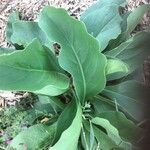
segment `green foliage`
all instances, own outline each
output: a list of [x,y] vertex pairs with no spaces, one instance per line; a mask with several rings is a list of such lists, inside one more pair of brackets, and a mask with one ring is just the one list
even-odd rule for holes
[[[81,15],[81,21],[75,19],[68,15],[64,9],[46,6],[41,12],[37,22],[20,20],[17,12],[12,13],[9,19],[7,27],[7,39],[16,49],[0,49],[0,90],[25,91],[37,94],[39,100],[29,109],[25,111],[26,115],[24,118],[28,123],[27,129],[15,134],[11,143],[7,149],[15,148],[17,150],[25,149],[32,150],[38,149],[61,150],[77,150],[75,149],[98,150],[123,149],[128,150],[136,147],[137,141],[143,137],[144,130],[135,125],[146,118],[142,111],[147,109],[142,93],[147,94],[147,89],[132,77],[133,72],[135,73],[149,53],[149,46],[150,30],[148,29],[135,34],[131,34],[145,13],[150,9],[150,5],[143,5],[132,12],[120,13],[120,11],[126,4],[125,0],[101,0],[93,5]],[[55,48],[54,43],[58,45],[59,49]],[[130,20],[134,17],[134,21]]]

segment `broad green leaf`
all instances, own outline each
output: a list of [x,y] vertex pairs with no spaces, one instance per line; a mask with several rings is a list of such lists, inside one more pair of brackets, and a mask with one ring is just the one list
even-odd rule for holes
[[93,96],[95,95],[104,89],[106,81],[104,71],[106,63],[106,59],[104,55],[100,53],[99,52],[99,45],[96,39],[89,35],[86,30],[84,24],[77,20],[69,16],[66,11],[62,9],[58,9],[51,7],[45,7],[41,13],[39,19],[40,20],[39,25],[44,32],[45,32],[49,39],[50,40],[57,42],[61,45],[61,51],[58,59],[60,64],[62,68],[70,73],[73,77],[73,81],[78,98],[83,102],[86,97]]
[[111,112],[106,112],[99,114],[99,117],[106,119],[119,131],[119,135],[120,135],[122,139],[128,142],[130,142],[134,144],[136,144],[137,141],[141,138],[142,138],[143,135],[142,134],[143,131],[138,127],[131,121],[126,118],[124,114],[120,112],[113,111]]
[[[99,149],[108,150],[118,147],[116,143],[105,133],[101,130],[95,126],[93,125],[94,134],[97,140],[99,145]],[[90,126],[88,122],[86,121],[84,121],[84,125],[87,130],[90,131]]]
[[39,101],[43,104],[49,104],[50,103],[53,107],[57,108],[55,107],[58,107],[62,109],[66,108],[65,107],[65,104],[61,102],[61,100],[57,97],[51,97],[40,95],[38,97]]
[[15,49],[11,48],[0,48],[0,55],[10,53],[15,51]]
[[141,22],[144,15],[146,13],[149,11],[150,11],[150,5],[142,5],[140,6],[131,12],[127,12],[123,17],[123,20],[121,24],[122,28],[122,32],[118,37],[117,39],[110,41],[109,45],[106,49],[106,51],[108,51],[117,47],[121,45],[120,44],[124,42],[130,37],[130,33],[134,30],[137,25]]
[[57,150],[61,149],[62,150],[66,150],[70,149],[72,150],[76,150],[78,145],[78,141],[80,134],[81,129],[82,117],[82,112],[80,104],[78,104],[76,113],[75,117],[72,122],[70,126],[63,132],[60,138],[56,144],[52,147],[51,146],[49,150]]
[[76,106],[77,108],[75,101],[75,99],[73,99],[71,103],[66,107],[59,117],[57,123],[57,128],[54,141],[52,142],[55,143],[56,143],[60,137],[64,130],[65,131],[70,126],[72,122],[75,117],[77,109]]
[[51,96],[55,96],[63,93],[68,89],[69,85],[69,81],[67,77],[57,71],[59,67],[57,66],[57,62],[55,57],[52,53],[50,58],[49,59],[50,51],[42,47],[38,40],[35,40],[24,49],[26,50],[16,51],[15,52],[3,55],[0,55],[0,70],[1,74],[0,75],[0,89],[3,90],[23,91],[27,91],[35,93],[40,94]]
[[118,79],[122,77],[127,75],[128,72],[129,74],[129,69],[127,64],[122,61],[118,59],[108,59],[105,71],[106,73],[107,80],[113,80]]
[[47,45],[45,46],[50,47],[51,44],[50,43],[46,37],[45,33],[42,31],[38,25],[38,23],[33,21],[18,21],[12,24],[13,32],[12,36],[11,37],[11,42],[15,44],[16,42],[19,45],[27,46],[34,38],[36,38],[40,41],[42,45]]
[[6,30],[6,35],[7,41],[11,42],[11,37],[13,33],[13,31],[12,24],[17,21],[19,20],[19,12],[15,11],[16,12],[11,13],[8,20]]
[[123,141],[120,136],[118,131],[117,128],[116,128],[107,120],[103,118],[96,117],[92,119],[92,123],[93,123],[102,127],[106,130],[108,137],[110,137],[118,146],[127,150],[130,150],[131,148],[131,144]]
[[98,2],[93,5],[86,11],[81,15],[81,22],[82,20],[85,24],[89,33],[95,37],[96,37],[99,42],[101,45],[101,51],[105,49],[111,39],[116,39],[121,32],[121,27],[120,25],[122,21],[122,19],[119,13],[119,8],[122,4],[123,7],[126,2],[125,1],[125,0],[103,0],[99,0]]
[[32,126],[25,130],[19,133],[12,141],[12,142],[8,148],[8,150],[11,148],[18,150],[25,150],[23,149],[32,150],[36,150],[43,149],[47,144],[47,146],[50,145],[54,137],[55,131],[56,129],[56,125],[54,124],[50,126],[47,126],[42,124],[39,124]]
[[104,112],[111,111],[115,111],[116,110],[115,107],[115,103],[109,99],[101,96],[99,95],[97,96],[96,96],[90,101],[94,108],[94,113],[95,117],[96,115],[101,113]]
[[138,121],[142,121],[144,117],[144,111],[146,108],[144,101],[142,97],[143,93],[145,89],[141,84],[133,80],[129,80],[131,81],[126,81],[116,85],[111,86],[107,86],[103,92],[102,93],[106,96],[112,99],[112,100],[116,100],[116,101],[118,104],[122,109],[123,110],[133,118]]
[[136,34],[136,35],[132,37],[128,40],[120,45],[114,49],[106,52],[105,54],[110,57],[117,58],[121,60],[127,64],[128,64],[130,73],[137,69],[140,65],[142,65],[145,59],[150,53],[149,46],[150,48],[150,29],[148,29],[146,30],[141,32]]
[[150,11],[150,5],[146,4],[148,5],[142,5],[137,8],[130,13],[127,19],[127,28],[125,34],[128,35],[134,30],[137,25],[141,22],[144,15],[146,13],[149,11]]

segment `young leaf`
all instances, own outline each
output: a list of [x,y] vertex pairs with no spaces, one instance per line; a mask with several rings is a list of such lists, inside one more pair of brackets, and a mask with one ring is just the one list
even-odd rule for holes
[[128,74],[126,73],[129,73],[129,69],[127,64],[122,61],[118,59],[108,59],[106,68],[105,71],[106,69],[106,74],[107,80],[113,80],[118,79]]
[[135,28],[142,20],[142,18],[146,12],[147,13],[149,10],[150,12],[150,5],[142,5],[140,6],[134,10],[132,10],[134,11],[130,13],[127,19],[127,28],[125,34],[128,35],[132,32]]
[[106,119],[119,131],[119,135],[120,135],[122,139],[128,142],[131,142],[132,144],[136,144],[136,142],[143,136],[142,133],[144,132],[131,121],[126,118],[124,114],[120,112],[113,111],[111,112],[106,112],[99,114],[99,117]]
[[122,21],[122,19],[119,13],[119,7],[126,5],[125,0],[104,0],[100,0],[95,4],[90,7],[86,12],[81,15],[81,22],[82,20],[85,24],[89,33],[96,37],[99,42],[101,45],[101,51],[105,49],[111,39],[116,39],[121,32],[121,27],[120,25]]
[[96,39],[89,35],[86,30],[84,24],[74,19],[68,15],[66,11],[62,9],[58,9],[51,7],[45,7],[41,13],[40,16],[39,20],[39,25],[44,32],[45,32],[49,39],[50,40],[58,42],[61,46],[61,51],[58,59],[60,64],[62,68],[70,73],[73,77],[73,81],[78,98],[83,102],[86,97],[93,96],[102,91],[105,86],[106,81],[104,73],[104,71],[106,63],[106,59],[104,55],[100,53],[99,52],[99,45]]
[[129,73],[133,72],[135,70],[141,65],[142,65],[146,57],[150,54],[150,49],[149,51],[150,45],[150,41],[149,43],[150,37],[150,29],[148,29],[143,31],[139,33],[138,33],[134,36],[114,49],[106,52],[105,54],[110,57],[117,58],[121,60],[127,64],[128,64],[129,68]]
[[129,150],[131,149],[131,144],[123,141],[120,136],[118,131],[117,128],[116,128],[107,120],[103,118],[96,117],[92,119],[92,123],[93,123],[102,127],[106,130],[108,137],[110,137],[119,147]]
[[1,71],[0,78],[0,89],[3,90],[23,91],[27,91],[50,96],[55,96],[65,92],[68,88],[69,86],[69,82],[68,78],[64,75],[58,72],[57,62],[54,56],[49,59],[47,49],[44,49],[38,41],[39,40],[35,40],[24,49],[26,50],[16,51],[15,52],[3,55],[0,55],[0,73]]
[[109,86],[108,85],[102,93],[106,96],[112,99],[113,100],[115,99],[117,103],[121,106],[124,111],[124,112],[128,113],[131,117],[138,121],[142,121],[142,120],[144,116],[144,111],[142,111],[146,109],[145,103],[144,105],[144,100],[143,100],[141,95],[144,90],[144,89],[141,84],[133,80],[129,81],[126,81],[117,85]]
[[44,33],[39,27],[37,22],[29,21],[18,21],[12,24],[13,31],[13,34],[11,36],[11,41],[14,45],[15,44],[26,46],[35,38],[37,38],[42,44],[43,45],[47,44],[48,46],[48,41],[45,34]]
[[13,30],[12,25],[13,23],[19,20],[19,14],[16,10],[15,12],[11,13],[11,15],[10,15],[7,23],[6,32],[6,37],[8,42],[11,42],[11,35],[13,34]]
[[15,49],[11,48],[0,48],[0,55],[10,53],[15,51]]
[[80,134],[81,128],[82,116],[82,112],[80,104],[78,104],[76,113],[75,117],[72,122],[70,126],[63,132],[60,138],[56,144],[52,147],[51,146],[49,150],[60,150],[58,149],[65,150],[69,149],[73,150],[76,150],[78,145],[78,141]]
[[18,150],[25,149],[32,150],[35,149],[33,150],[43,149],[47,144],[47,146],[50,145],[54,137],[56,126],[56,124],[50,125],[52,126],[48,126],[41,124],[36,124],[38,125],[34,125],[27,129],[21,132],[14,138],[12,142],[8,148],[12,149],[11,148]]
[[[116,143],[109,137],[108,136],[108,135],[95,126],[93,125],[94,134],[100,146],[99,145],[100,149],[107,150],[108,150],[118,147]],[[90,126],[88,122],[86,121],[84,121],[84,125],[87,130],[90,131]]]

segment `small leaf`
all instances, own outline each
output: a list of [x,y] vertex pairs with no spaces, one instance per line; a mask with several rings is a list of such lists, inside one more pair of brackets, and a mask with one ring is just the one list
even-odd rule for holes
[[19,14],[16,10],[15,12],[11,13],[8,20],[6,30],[6,35],[7,41],[11,42],[11,37],[13,33],[13,31],[12,24],[17,21],[19,20]]
[[148,5],[142,5],[137,8],[130,13],[127,19],[127,28],[125,34],[128,35],[132,32],[135,28],[142,20],[142,18],[146,12],[147,13],[149,10],[150,12],[150,5],[146,4]]
[[108,59],[106,68],[105,71],[106,69],[106,74],[107,80],[113,80],[118,79],[124,76],[126,76],[129,71],[128,65],[122,61],[118,59]]
[[10,53],[15,51],[15,49],[11,48],[0,48],[0,55]]
[[61,45],[61,49],[59,57],[59,63],[63,69],[69,72],[73,77],[73,83],[78,97],[82,103],[86,97],[90,97],[95,95],[104,89],[106,81],[104,71],[106,63],[106,59],[104,55],[100,53],[99,52],[99,45],[96,39],[89,35],[86,30],[84,24],[79,21],[74,19],[68,15],[66,11],[62,9],[58,9],[51,7],[45,7],[41,13],[40,16],[39,21],[40,19],[39,25],[44,32],[45,32],[49,39],[50,40],[58,42]]
[[46,48],[45,50],[38,41],[39,40],[35,40],[24,49],[26,50],[16,51],[15,52],[3,55],[0,55],[0,73],[1,71],[0,78],[0,89],[3,90],[23,91],[27,91],[35,93],[40,94],[51,96],[55,96],[63,93],[68,89],[69,85],[69,81],[67,77],[61,73],[58,72],[57,60],[53,54],[51,54],[51,58],[48,57],[50,50],[48,53]]
[[38,125],[34,125],[27,129],[21,132],[14,138],[12,142],[8,148],[8,149],[11,148],[18,150],[22,150],[26,149],[31,150],[36,150],[43,149],[46,145],[50,145],[54,137],[56,126],[55,124],[50,126],[48,126],[41,124],[36,124]]
[[[99,149],[108,150],[112,149],[117,147],[116,143],[109,137],[108,136],[108,135],[95,126],[93,125],[94,134],[100,146],[99,145]],[[84,121],[84,125],[87,130],[90,131],[90,126],[88,122],[86,121]]]
[[103,51],[106,47],[111,39],[116,39],[121,32],[121,26],[120,26],[122,19],[119,13],[119,8],[120,6],[124,6],[126,4],[125,0],[105,0],[101,0],[94,4],[81,15],[81,22],[82,20],[85,24],[89,33],[95,37],[96,37],[99,42],[101,45],[101,51]]
[[[13,44],[17,43],[15,44],[26,46],[35,38],[36,38],[43,44],[41,45],[45,45],[47,44],[48,46],[48,41],[45,34],[39,27],[37,22],[29,21],[18,21],[12,24],[13,32],[12,36],[11,37],[11,41]],[[49,45],[50,47],[50,44]]]
[[66,150],[70,149],[72,150],[76,150],[78,145],[78,141],[80,134],[81,129],[82,117],[82,112],[81,107],[78,103],[76,114],[75,117],[72,122],[70,126],[65,130],[64,131],[61,136],[57,143],[52,147],[48,150],[57,150],[61,149],[62,150]]
[[116,127],[119,132],[119,134],[122,138],[124,140],[128,142],[130,142],[134,144],[136,144],[137,141],[141,138],[142,138],[142,133],[144,132],[131,121],[126,118],[124,114],[120,112],[113,111],[111,112],[106,112],[99,114],[99,117],[106,119],[115,127]]

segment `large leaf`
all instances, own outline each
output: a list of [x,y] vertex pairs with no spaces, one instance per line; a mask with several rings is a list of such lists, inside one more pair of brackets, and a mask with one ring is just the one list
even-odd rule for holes
[[150,53],[149,46],[150,48],[150,29],[148,29],[146,30],[141,32],[137,34],[133,37],[132,37],[128,40],[120,45],[116,48],[112,50],[106,52],[105,54],[110,57],[117,58],[123,61],[129,65],[129,72],[131,72],[138,68],[141,64],[142,65],[145,59]]
[[80,134],[81,128],[82,116],[82,112],[81,107],[78,103],[76,114],[75,117],[72,122],[70,126],[63,132],[60,138],[56,144],[52,147],[51,146],[50,150],[59,150],[59,149],[63,150],[72,149],[70,150],[75,150],[77,149],[78,141]]
[[77,109],[76,102],[75,104],[75,99],[73,99],[71,103],[66,107],[59,117],[57,123],[57,128],[54,141],[52,142],[55,143],[56,143],[60,137],[64,130],[65,131],[70,126],[72,122],[75,117]]
[[106,74],[107,80],[113,80],[118,79],[122,77],[127,75],[128,72],[129,74],[129,69],[127,64],[122,61],[118,59],[108,59],[106,68],[105,71],[106,69]]
[[[15,44],[16,42],[18,45],[22,45],[25,46],[29,44],[34,38],[38,38],[38,39],[43,45],[46,44],[48,45],[48,42],[45,34],[44,33],[39,27],[37,22],[29,21],[18,21],[12,24],[13,34],[11,36],[11,42]],[[50,47],[50,44],[49,45]]]
[[106,60],[105,56],[100,53],[99,52],[99,45],[96,39],[89,35],[86,30],[84,24],[74,19],[68,15],[66,11],[62,9],[58,9],[51,7],[45,7],[40,15],[39,21],[39,25],[42,29],[47,35],[50,40],[58,42],[61,46],[61,52],[59,56],[59,62],[63,69],[69,72],[73,77],[73,81],[78,98],[83,102],[85,98],[91,96],[95,95],[101,91],[105,86],[106,81],[104,73],[105,66],[106,64]]
[[143,16],[144,16],[144,14],[148,12],[149,10],[150,12],[150,5],[142,5],[140,6],[131,12],[128,12],[122,16],[123,18],[123,20],[121,24],[122,28],[122,32],[118,37],[117,39],[113,40],[110,41],[109,45],[106,49],[106,51],[108,51],[117,47],[123,42],[125,42],[130,36],[130,34],[141,21]]
[[14,138],[12,142],[8,148],[9,150],[10,148],[10,147],[17,150],[22,150],[26,149],[31,150],[36,150],[43,149],[47,144],[47,146],[51,144],[54,137],[56,126],[55,124],[50,126],[47,126],[42,124],[39,124],[35,125],[21,132]]
[[102,127],[106,130],[108,137],[110,137],[118,146],[127,150],[130,150],[131,148],[131,144],[123,141],[120,136],[118,131],[117,128],[116,128],[107,120],[103,118],[96,117],[92,119],[92,123],[93,123]]
[[106,112],[99,114],[99,117],[107,119],[114,127],[116,127],[119,132],[119,134],[123,140],[130,142],[134,143],[132,144],[136,144],[136,142],[143,136],[142,133],[143,131],[138,127],[131,121],[126,118],[124,114],[120,112],[113,111],[111,112]]
[[138,121],[142,121],[144,117],[144,111],[146,108],[144,101],[142,97],[143,93],[145,89],[140,83],[130,80],[132,81],[126,81],[122,83],[115,85],[111,86],[107,86],[105,90],[102,93],[113,100],[117,100],[116,101],[120,107],[121,106],[124,111],[124,112],[128,113],[131,117]]
[[13,33],[13,29],[12,24],[17,21],[19,20],[19,14],[16,10],[15,12],[11,13],[8,20],[6,30],[6,35],[7,41],[11,42],[11,37]]
[[0,89],[3,90],[27,91],[36,93],[41,94],[52,96],[58,95],[64,92],[68,89],[69,85],[69,81],[67,77],[57,71],[58,69],[56,58],[54,56],[51,51],[51,59],[50,57],[49,59],[50,51],[48,52],[46,48],[45,50],[37,40],[34,40],[31,44],[26,47],[25,50],[21,51],[15,51],[15,52],[3,55],[0,55]]
[[122,7],[125,3],[125,0],[104,0],[100,0],[95,4],[93,5],[86,11],[81,15],[81,19],[85,24],[89,33],[96,37],[101,45],[101,51],[105,49],[111,39],[116,39],[121,32],[121,26],[120,26],[122,19],[119,13],[119,8],[122,4]]

